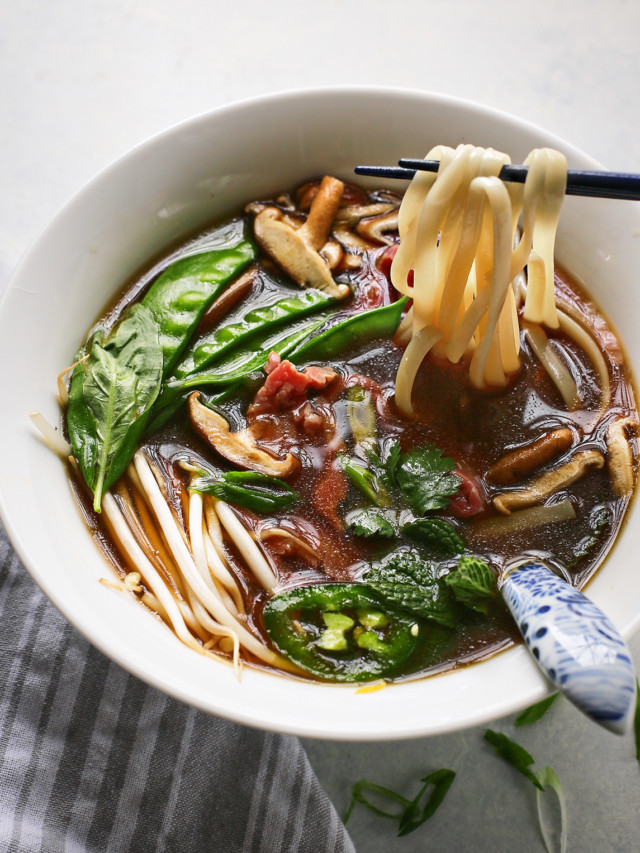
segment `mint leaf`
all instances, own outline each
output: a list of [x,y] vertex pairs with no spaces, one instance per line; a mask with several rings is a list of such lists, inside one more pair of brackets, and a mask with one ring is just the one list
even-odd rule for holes
[[352,531],[355,535],[366,537],[377,536],[383,536],[389,538],[393,537],[396,533],[396,529],[392,521],[384,511],[373,508],[353,512],[347,518],[347,528]]
[[455,467],[455,461],[448,457],[444,457],[439,449],[429,445],[423,448],[415,448],[399,457],[396,469],[396,479],[415,515],[423,515],[432,510],[444,509],[449,504],[449,499],[459,491],[460,479],[451,473]]
[[469,608],[482,613],[488,613],[489,600],[495,596],[497,592],[496,578],[490,568],[479,557],[460,557],[457,568],[445,577],[444,581],[452,592],[457,601]]
[[528,707],[518,715],[514,721],[514,725],[518,727],[531,724],[537,721],[543,717],[560,694],[556,692],[544,699]]
[[544,786],[529,768],[534,762],[533,757],[520,745],[503,734],[502,734],[489,729],[485,731],[484,737],[494,748],[499,757],[500,757],[512,766],[533,783],[539,790],[544,791]]
[[443,555],[454,555],[463,553],[466,548],[465,541],[452,524],[444,519],[434,518],[415,519],[402,527],[402,532],[417,542],[424,543]]
[[457,621],[450,596],[446,588],[437,577],[433,564],[422,558],[417,553],[399,551],[391,554],[378,563],[373,565],[364,576],[365,583],[372,588],[391,605],[427,620],[431,620],[448,627],[454,627]]

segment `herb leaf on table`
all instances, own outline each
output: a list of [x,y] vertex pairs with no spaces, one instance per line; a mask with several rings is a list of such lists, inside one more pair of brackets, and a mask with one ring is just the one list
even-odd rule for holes
[[556,692],[523,710],[514,720],[514,726],[519,727],[529,725],[539,720],[543,717],[560,694]]
[[503,734],[502,734],[489,729],[485,731],[484,737],[494,748],[499,757],[508,763],[533,783],[540,791],[544,791],[544,787],[535,774],[529,769],[534,763],[534,758],[520,745]]
[[[431,818],[443,801],[455,778],[455,771],[443,768],[428,775],[421,780],[423,785],[412,801],[390,789],[365,780],[360,780],[352,786],[352,797],[344,819],[345,825],[349,819],[356,804],[360,804],[376,814],[398,821],[398,838],[410,834]],[[367,793],[399,804],[400,808],[390,812],[378,806],[367,797]],[[429,795],[424,799],[430,788]]]

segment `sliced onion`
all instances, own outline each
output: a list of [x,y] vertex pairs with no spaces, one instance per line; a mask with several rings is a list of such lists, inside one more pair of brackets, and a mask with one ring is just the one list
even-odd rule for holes
[[539,505],[513,512],[509,515],[503,515],[477,522],[473,526],[474,535],[485,537],[506,535],[548,524],[571,520],[577,517],[572,503],[568,498],[557,503],[549,505]]

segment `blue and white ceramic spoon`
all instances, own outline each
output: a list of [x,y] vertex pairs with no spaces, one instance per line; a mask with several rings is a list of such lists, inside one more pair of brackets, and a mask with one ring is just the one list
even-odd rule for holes
[[499,580],[501,593],[519,628],[530,652],[543,672],[569,700],[590,718],[615,733],[622,734],[628,730],[635,710],[636,686],[633,666],[628,648],[612,622],[589,598],[566,582],[539,560],[526,560],[509,567]]

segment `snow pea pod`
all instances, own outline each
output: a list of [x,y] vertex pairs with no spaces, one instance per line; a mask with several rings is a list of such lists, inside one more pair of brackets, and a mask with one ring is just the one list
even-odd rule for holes
[[292,322],[302,317],[327,307],[334,303],[335,299],[317,290],[312,289],[281,298],[274,302],[250,310],[237,322],[223,325],[197,340],[174,370],[174,377],[183,378],[208,367],[232,349],[250,347],[252,337],[278,327],[288,321]]
[[389,338],[395,333],[408,299],[404,297],[388,305],[353,315],[331,326],[317,336],[303,343],[288,355],[293,363],[318,360],[328,361],[336,357],[353,345],[373,338]]
[[160,340],[163,350],[163,374],[167,375],[182,353],[207,308],[225,288],[255,257],[255,247],[249,242],[242,239],[233,244],[180,258],[163,271],[143,297],[142,302],[150,311],[160,330]]
[[180,406],[192,389],[210,387],[227,389],[236,384],[250,374],[261,369],[267,361],[269,354],[273,351],[286,358],[294,347],[324,324],[327,318],[323,318],[299,323],[293,332],[290,328],[276,330],[269,329],[267,334],[253,336],[250,348],[232,352],[228,358],[216,364],[208,370],[196,373],[184,378],[171,378],[165,382],[163,389],[153,408],[146,432],[151,432],[161,427]]

